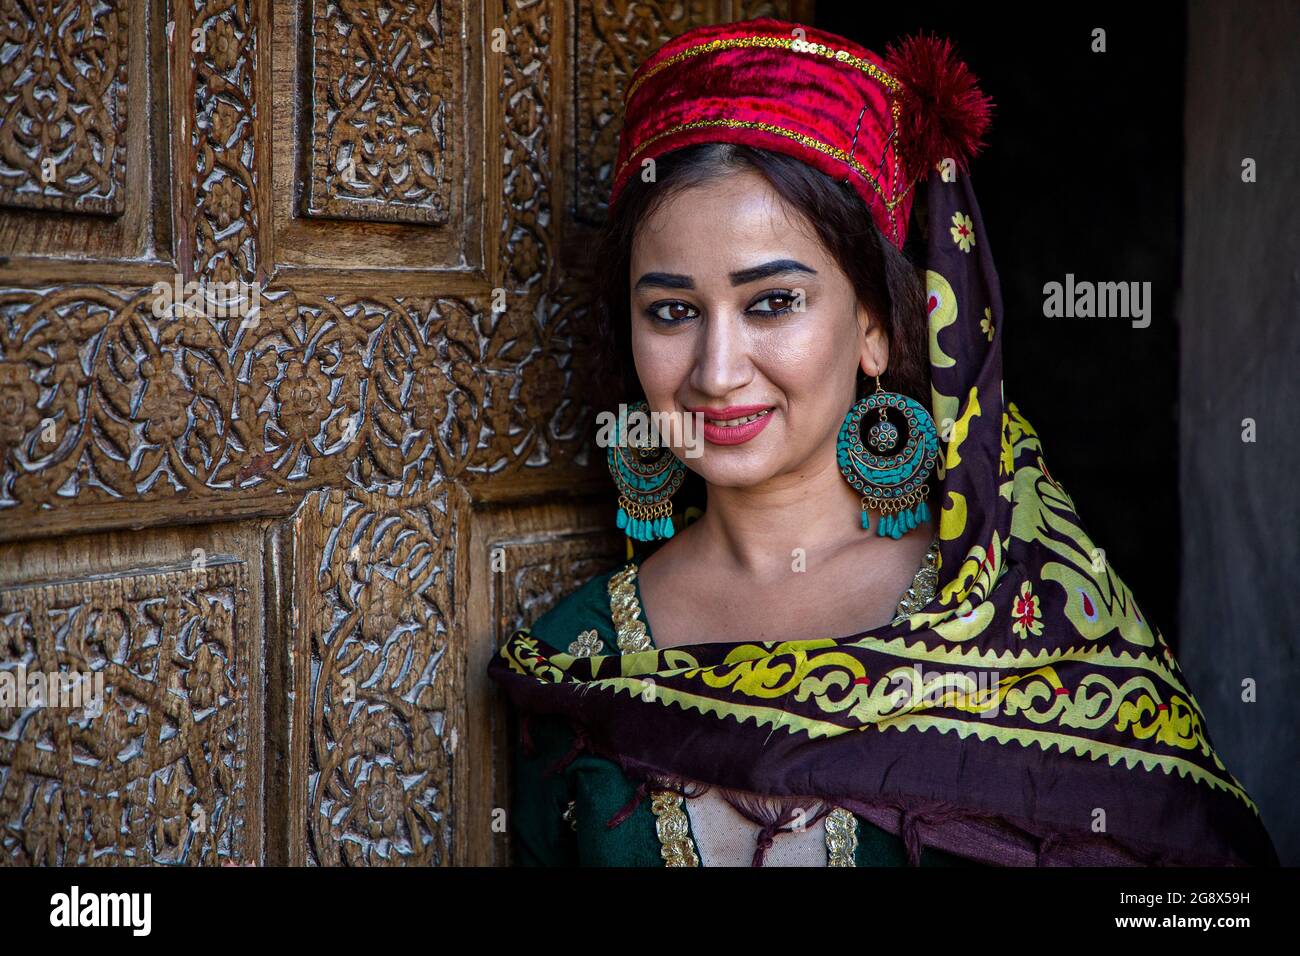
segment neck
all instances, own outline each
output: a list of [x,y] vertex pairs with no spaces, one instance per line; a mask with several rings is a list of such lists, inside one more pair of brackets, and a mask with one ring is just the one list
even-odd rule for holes
[[[696,541],[706,559],[743,575],[762,580],[786,575],[800,548],[806,561],[833,556],[845,548],[861,545],[867,532],[861,528],[861,496],[842,478],[833,452],[813,457],[817,464],[793,473],[779,475],[757,487],[741,488],[707,485],[707,508],[693,527]],[[930,539],[934,529],[928,522],[910,533]],[[871,509],[872,538],[881,514]]]

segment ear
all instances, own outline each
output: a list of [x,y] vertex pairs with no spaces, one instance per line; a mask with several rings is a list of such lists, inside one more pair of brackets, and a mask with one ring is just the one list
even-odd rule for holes
[[888,366],[889,358],[889,343],[883,324],[875,318],[860,302],[855,313],[860,333],[860,366],[868,376],[882,375]]

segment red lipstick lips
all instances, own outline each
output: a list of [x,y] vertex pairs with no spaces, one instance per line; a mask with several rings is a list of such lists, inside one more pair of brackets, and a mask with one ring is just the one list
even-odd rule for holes
[[[706,440],[715,445],[737,445],[750,440],[760,433],[770,420],[775,407],[764,405],[738,405],[719,408],[703,406],[687,407],[687,411],[703,413],[705,419],[703,431]],[[752,416],[758,416],[751,421],[735,424],[720,424],[720,422],[734,422]]]

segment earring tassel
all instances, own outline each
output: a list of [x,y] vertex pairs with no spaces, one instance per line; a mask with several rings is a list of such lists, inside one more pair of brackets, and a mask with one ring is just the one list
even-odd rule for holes
[[[906,533],[914,529],[929,520],[930,514],[926,502],[922,501],[915,508],[884,516],[880,520],[877,531],[878,536],[889,536],[896,540]],[[864,511],[863,527],[868,528],[866,513]]]
[[645,542],[661,539],[672,538],[675,534],[675,529],[670,515],[657,517],[652,519],[631,517],[621,506],[617,512],[616,523],[618,528],[625,531],[626,535],[634,540]]

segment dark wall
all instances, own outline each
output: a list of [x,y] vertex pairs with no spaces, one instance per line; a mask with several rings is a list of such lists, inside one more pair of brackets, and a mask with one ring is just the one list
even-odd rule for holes
[[[1296,221],[1300,202],[1300,5],[1291,0],[1234,4],[1193,2],[1190,9],[1186,123],[1188,141],[1181,364],[1182,505],[1184,534],[1182,610],[1185,671],[1212,729],[1214,744],[1259,806],[1284,864],[1300,865],[1300,800],[1295,796],[1300,768],[1300,721],[1294,689],[1300,666],[1300,449],[1294,417],[1300,394],[1300,227]],[[1256,183],[1243,183],[1241,162],[1248,157],[1257,161]],[[1255,420],[1255,442],[1243,442],[1243,418]],[[1243,698],[1243,681],[1255,684],[1255,702]]]
[[[1181,260],[1183,74],[1185,13],[1182,3],[1090,4],[1083,10],[969,2],[876,5],[819,1],[815,25],[856,40],[883,55],[888,42],[922,28],[951,38],[996,105],[985,148],[971,171],[1004,292],[1005,392],[1040,433],[1048,466],[1074,500],[1086,529],[1137,598],[1141,610],[1178,650],[1179,510],[1176,406],[1178,335],[1175,319]],[[1127,319],[1044,318],[1042,289],[1048,281],[1063,282],[1067,273],[1094,281],[1151,281],[1154,305],[1150,327],[1136,330]],[[1092,29],[1106,29],[1106,53],[1091,53]]]

